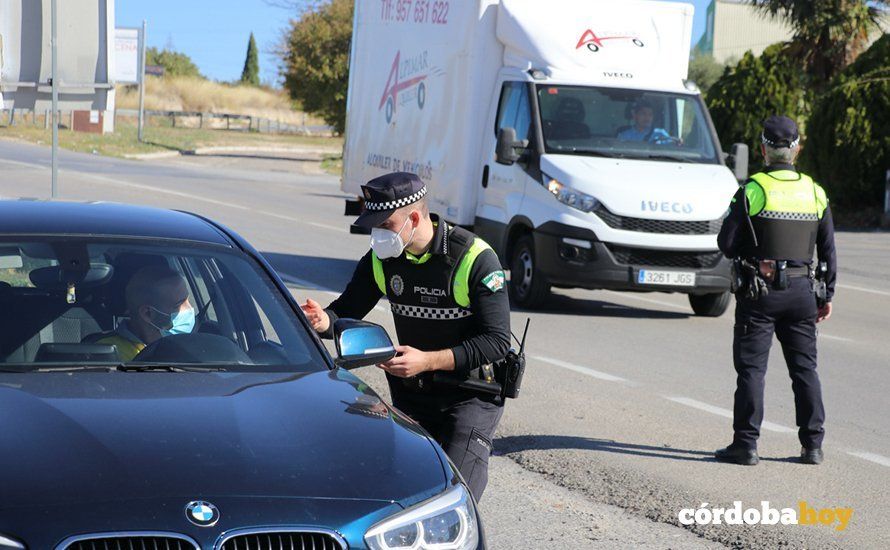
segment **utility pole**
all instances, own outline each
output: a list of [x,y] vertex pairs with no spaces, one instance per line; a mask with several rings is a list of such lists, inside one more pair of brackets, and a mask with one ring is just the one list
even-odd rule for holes
[[147,25],[146,20],[143,20],[141,35],[140,46],[139,87],[139,101],[138,124],[138,140],[140,143],[144,141],[144,107],[145,85],[146,42],[146,31]]
[[51,76],[52,98],[52,154],[51,169],[52,177],[51,192],[51,197],[55,199],[58,195],[58,87],[57,48],[58,44],[57,25],[57,0],[52,0],[51,11]]

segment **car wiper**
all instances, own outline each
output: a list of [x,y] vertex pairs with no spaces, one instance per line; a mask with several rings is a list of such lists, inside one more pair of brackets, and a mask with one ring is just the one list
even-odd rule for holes
[[572,148],[571,152],[581,155],[590,156],[602,157],[609,158],[625,158],[626,155],[619,153],[607,151],[588,149],[584,149]]
[[116,366],[116,370],[124,372],[145,372],[154,371],[177,372],[222,372],[227,370],[223,367],[212,365],[175,365],[167,363],[134,363],[122,363]]
[[672,155],[662,154],[651,154],[646,156],[648,159],[659,160],[666,160],[679,162],[690,163],[694,163],[694,161],[686,157]]
[[115,365],[98,365],[94,364],[86,365],[68,365],[66,364],[53,366],[43,363],[32,363],[19,365],[23,368],[12,368],[8,367],[0,368],[0,372],[5,373],[56,372],[94,371],[100,371],[107,372],[114,369]]

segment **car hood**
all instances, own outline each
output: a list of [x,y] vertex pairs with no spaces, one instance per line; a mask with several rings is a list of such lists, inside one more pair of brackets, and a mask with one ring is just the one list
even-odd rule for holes
[[304,374],[282,373],[41,373],[0,375],[0,479],[3,496],[0,508],[166,497],[189,500],[211,495],[218,497],[290,497],[403,501],[443,490],[446,485],[445,467],[434,445],[418,427],[380,402],[374,393],[351,374],[338,370]]
[[568,186],[595,197],[613,213],[625,216],[652,219],[701,221],[717,219],[724,215],[738,186],[731,172],[723,165],[608,158],[547,154],[541,158],[541,170],[547,175]]

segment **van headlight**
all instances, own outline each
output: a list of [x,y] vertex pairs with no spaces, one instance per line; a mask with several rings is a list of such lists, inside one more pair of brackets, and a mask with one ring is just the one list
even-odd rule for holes
[[474,505],[471,497],[463,485],[459,484],[439,495],[390,517],[375,525],[365,533],[365,541],[371,550],[420,550],[425,549],[448,550],[465,550],[477,548],[479,538],[479,532]]
[[571,188],[544,174],[543,178],[545,187],[560,202],[584,212],[590,212],[597,208],[599,201],[594,197]]

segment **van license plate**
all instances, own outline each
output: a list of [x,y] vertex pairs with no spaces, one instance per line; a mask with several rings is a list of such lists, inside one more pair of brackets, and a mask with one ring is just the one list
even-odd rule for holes
[[640,270],[638,276],[638,283],[646,285],[686,286],[695,286],[696,273],[692,272],[663,271],[655,270]]

